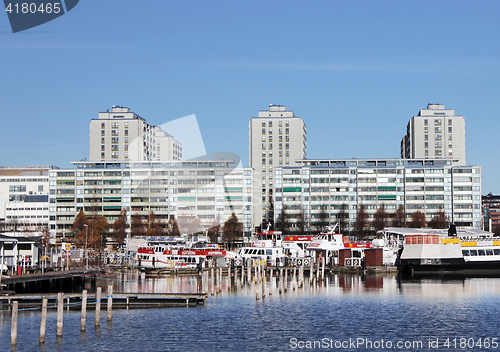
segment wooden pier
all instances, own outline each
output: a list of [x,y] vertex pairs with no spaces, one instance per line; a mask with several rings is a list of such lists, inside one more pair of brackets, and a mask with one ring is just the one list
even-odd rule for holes
[[[189,307],[203,305],[207,295],[206,293],[114,293],[111,295],[113,308],[147,308],[188,306]],[[0,310],[9,310],[13,301],[18,302],[18,308],[32,308],[41,307],[43,297],[47,298],[49,308],[55,308],[58,294],[12,294],[10,295],[0,296]],[[82,293],[64,293],[64,308],[68,310],[81,310]],[[97,301],[93,301],[89,295],[89,300],[86,306],[90,309],[95,309]],[[101,298],[101,303],[107,303],[109,297],[105,296]]]

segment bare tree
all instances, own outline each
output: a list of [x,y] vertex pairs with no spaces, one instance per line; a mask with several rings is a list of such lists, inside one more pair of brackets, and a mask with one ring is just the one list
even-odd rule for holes
[[368,219],[368,215],[367,213],[364,205],[360,205],[359,210],[358,208],[357,218],[354,226],[357,234],[359,238],[365,238],[367,235]]
[[442,207],[441,207],[438,212],[436,216],[435,216],[428,222],[428,226],[429,228],[440,229],[445,229],[449,227],[449,221]]
[[411,221],[409,225],[410,228],[425,228],[426,226],[426,219],[425,214],[419,211],[415,211],[411,216]]
[[83,210],[79,210],[81,211],[75,216],[72,227],[72,232],[77,244],[81,246],[85,244],[86,240],[86,237],[88,233],[88,229],[85,228],[85,225],[89,226],[89,221]]
[[224,223],[223,230],[223,238],[224,242],[228,243],[233,242],[236,238],[241,237],[242,237],[243,231],[243,225],[238,219],[234,212],[233,212],[230,218]]
[[400,204],[394,215],[393,221],[392,224],[393,227],[397,227],[402,228],[406,227],[406,213],[405,213],[403,205]]
[[127,213],[126,209],[123,209],[118,217],[114,222],[112,225],[113,232],[112,234],[113,240],[118,244],[116,245],[120,246],[123,244],[125,239],[127,235],[126,228],[127,230]]
[[131,224],[131,235],[132,237],[143,236],[145,235],[145,229],[143,221],[141,215],[137,213],[132,217]]
[[383,230],[387,225],[388,221],[388,215],[386,211],[385,212],[385,207],[382,203],[379,207],[374,215],[374,219],[372,222],[372,227],[373,227],[375,231]]
[[149,236],[153,236],[157,237],[161,236],[165,233],[164,232],[155,214],[151,211],[149,215],[147,220],[146,235]]
[[180,236],[180,232],[176,221],[174,216],[170,216],[169,220],[166,227],[166,231],[165,231],[168,235],[172,237],[176,237]]
[[321,205],[320,207],[320,211],[318,214],[318,220],[316,224],[316,231],[319,233],[325,233],[327,230],[329,223],[329,214],[327,210],[328,209],[328,205]]

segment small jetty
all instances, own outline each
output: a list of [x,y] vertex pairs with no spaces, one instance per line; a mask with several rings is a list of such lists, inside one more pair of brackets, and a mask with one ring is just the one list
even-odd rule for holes
[[[202,305],[207,297],[207,293],[112,293],[113,308],[148,308],[189,306],[190,307]],[[58,294],[9,294],[0,296],[0,310],[9,310],[11,306],[12,301],[17,301],[19,308],[32,308],[41,307],[43,298],[47,298],[49,307],[56,308]],[[79,310],[81,307],[82,293],[64,293],[64,308],[71,310]],[[95,309],[96,301],[89,301],[87,305],[89,309]],[[107,303],[109,297],[106,296],[101,298],[101,303]]]

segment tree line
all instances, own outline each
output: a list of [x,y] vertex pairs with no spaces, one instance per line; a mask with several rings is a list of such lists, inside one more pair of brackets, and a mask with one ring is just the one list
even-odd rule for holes
[[[107,243],[111,240],[118,246],[123,245],[129,231],[131,237],[143,236],[168,237],[177,237],[185,234],[189,235],[200,234],[204,232],[199,218],[192,216],[180,216],[176,219],[174,216],[170,216],[168,222],[161,221],[152,211],[145,219],[139,214],[135,214],[132,218],[129,225],[127,221],[127,210],[123,209],[116,220],[110,225],[106,217],[93,214],[89,217],[81,210],[76,216],[73,222],[71,231],[74,237],[74,241],[77,245],[84,246],[100,251],[105,247]],[[243,225],[233,211],[229,219],[222,226],[215,221],[207,231],[208,236],[212,242],[217,242],[220,237],[224,243],[230,243],[243,236]]]

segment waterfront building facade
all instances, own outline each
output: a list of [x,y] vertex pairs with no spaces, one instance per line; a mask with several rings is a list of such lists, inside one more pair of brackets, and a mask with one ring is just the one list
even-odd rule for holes
[[254,216],[254,223],[257,227],[264,222],[269,206],[274,202],[274,171],[276,167],[284,167],[294,165],[295,160],[305,158],[307,153],[306,126],[301,118],[295,116],[293,111],[286,110],[286,106],[278,105],[270,105],[268,110],[260,111],[258,117],[253,117],[249,123],[249,159],[250,167],[254,169],[254,192],[253,196]]
[[90,123],[90,136],[89,140],[90,148],[89,161],[157,161],[178,160],[182,160],[182,146],[175,138],[166,132],[162,131],[160,127],[148,124],[145,119],[134,113],[127,107],[113,106],[111,111],[103,112],[99,113],[98,119],[92,119]]
[[219,160],[215,161],[125,162],[74,162],[75,169],[54,170],[50,172],[50,232],[60,240],[64,233],[69,234],[75,217],[81,210],[87,215],[105,216],[110,224],[116,220],[123,209],[127,210],[128,224],[131,224],[131,217],[138,214],[144,219],[152,212],[164,226],[172,216],[177,220],[181,217],[199,219],[199,231],[203,231],[217,224],[222,225],[234,212],[244,227],[244,236],[250,237],[252,224],[251,194],[252,170],[248,168],[237,168],[235,162],[230,160]]
[[488,195],[482,197],[482,205],[484,221],[484,229],[488,231],[499,233],[500,231],[500,196],[489,193]]
[[449,221],[455,223],[457,227],[481,229],[481,166],[454,166],[451,159],[318,159],[316,160],[299,160],[297,166],[280,167],[275,170],[275,222],[284,208],[292,223],[302,220],[306,231],[315,231],[319,219],[323,217],[331,225],[340,222],[342,231],[353,231],[356,222],[358,210],[363,204],[368,214],[368,222],[372,221],[377,210],[383,205],[386,212],[392,216],[401,205],[408,221],[413,213],[419,211],[425,214],[428,222],[443,209]]
[[39,235],[48,224],[49,220],[48,202],[49,186],[49,171],[59,169],[54,166],[22,166],[20,167],[0,167],[0,222],[4,223],[3,230],[4,233],[22,233],[23,236],[34,234]]
[[451,109],[445,109],[444,104],[428,104],[426,109],[422,109],[417,116],[413,116],[408,123],[407,128],[407,132],[401,142],[401,157],[404,159],[424,159],[422,158],[437,159],[444,158],[453,160],[453,163],[457,165],[466,165],[465,130],[465,121],[463,116],[455,115],[455,110]]

